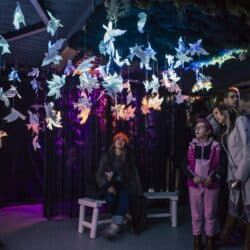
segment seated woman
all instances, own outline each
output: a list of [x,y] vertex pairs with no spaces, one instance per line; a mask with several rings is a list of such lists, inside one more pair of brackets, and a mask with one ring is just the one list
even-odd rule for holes
[[103,190],[105,194],[105,199],[111,211],[112,215],[112,223],[106,228],[104,236],[108,238],[114,238],[121,230],[121,226],[124,220],[124,217],[129,210],[133,210],[133,206],[136,200],[142,194],[141,187],[139,176],[135,165],[135,161],[131,151],[128,149],[129,139],[127,135],[123,131],[115,134],[113,138],[113,142],[109,151],[103,154],[100,161],[99,167],[96,174],[96,180],[99,188]]

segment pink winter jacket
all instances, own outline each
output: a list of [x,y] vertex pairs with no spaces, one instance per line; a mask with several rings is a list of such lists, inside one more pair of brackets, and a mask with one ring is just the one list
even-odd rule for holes
[[188,150],[188,164],[187,168],[188,176],[188,180],[187,182],[188,186],[198,187],[199,186],[192,181],[195,176],[199,176],[205,179],[206,177],[211,176],[213,181],[209,188],[219,188],[219,181],[220,177],[219,172],[220,148],[219,143],[211,138],[207,142],[203,144],[194,138],[190,144]]

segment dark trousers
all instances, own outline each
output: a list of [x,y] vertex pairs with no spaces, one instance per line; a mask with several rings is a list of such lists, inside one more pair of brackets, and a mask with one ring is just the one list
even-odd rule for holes
[[117,189],[117,193],[115,194],[107,192],[105,195],[105,199],[112,214],[112,219],[113,223],[118,224],[122,224],[124,215],[128,212],[129,204],[129,200],[128,193],[127,189],[121,187]]

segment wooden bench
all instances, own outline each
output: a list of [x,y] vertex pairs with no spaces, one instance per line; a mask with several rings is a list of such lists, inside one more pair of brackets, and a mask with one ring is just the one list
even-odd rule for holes
[[[77,200],[79,205],[80,205],[79,212],[78,233],[82,233],[84,232],[84,228],[86,228],[90,229],[90,238],[92,239],[96,238],[97,226],[101,224],[110,223],[112,219],[99,219],[99,209],[107,202],[103,200],[98,200],[87,198],[81,198]],[[176,227],[177,225],[177,208],[178,194],[175,192],[147,192],[143,195],[149,200],[165,199],[170,200],[170,212],[168,213],[155,213],[151,214],[151,213],[147,214],[147,218],[151,218],[170,217],[171,221],[172,227]],[[87,221],[85,211],[86,211],[86,207],[92,208],[92,213],[90,217],[90,221]]]
[[[79,212],[78,232],[83,234],[84,228],[86,228],[90,229],[90,238],[92,239],[96,238],[96,236],[97,226],[100,224],[110,223],[111,221],[111,219],[107,219],[101,220],[99,218],[99,209],[107,202],[102,200],[97,200],[86,198],[82,198],[78,199],[78,204],[80,205]],[[86,207],[88,207],[92,208],[91,221],[88,221],[87,222],[85,210],[86,212]]]
[[149,200],[157,200],[161,199],[170,200],[170,202],[169,213],[149,213],[147,214],[147,218],[153,218],[170,217],[172,227],[176,227],[177,225],[177,218],[178,214],[177,209],[178,209],[177,205],[178,199],[178,193],[176,192],[147,192],[143,195]]

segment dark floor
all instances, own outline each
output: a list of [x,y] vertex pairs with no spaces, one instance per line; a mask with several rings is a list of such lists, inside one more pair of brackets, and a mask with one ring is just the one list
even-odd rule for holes
[[[0,209],[0,240],[4,242],[7,250],[81,250],[85,249],[90,250],[113,250],[117,249],[122,250],[155,250],[153,249],[162,250],[192,250],[191,220],[188,209],[181,207],[179,210],[179,224],[177,228],[172,228],[168,219],[158,219],[150,222],[147,230],[140,235],[136,235],[128,232],[124,233],[118,241],[110,242],[100,236],[101,227],[98,236],[95,240],[89,238],[87,233],[81,234],[77,232],[77,219],[57,218],[52,221],[47,221],[41,216],[42,212],[41,205],[10,207]],[[219,248],[222,249],[238,250],[242,248]]]

